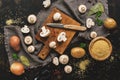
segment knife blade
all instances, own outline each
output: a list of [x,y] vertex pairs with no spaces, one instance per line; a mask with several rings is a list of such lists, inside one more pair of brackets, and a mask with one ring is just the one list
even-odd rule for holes
[[74,30],[81,31],[85,31],[87,28],[83,26],[75,25],[70,25],[64,24],[66,25],[59,23],[47,23],[47,26],[57,28],[61,28]]

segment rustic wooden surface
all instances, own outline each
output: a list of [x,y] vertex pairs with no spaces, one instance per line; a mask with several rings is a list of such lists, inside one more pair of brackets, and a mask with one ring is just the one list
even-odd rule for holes
[[[42,69],[38,68],[27,70],[24,75],[20,76],[16,76],[10,73],[9,68],[9,63],[8,59],[7,54],[5,51],[4,44],[4,39],[3,30],[5,25],[4,21],[7,19],[11,18],[16,19],[16,17],[23,17],[25,16],[22,21],[23,21],[26,23],[20,23],[19,25],[27,24],[25,21],[28,15],[31,13],[37,14],[43,7],[40,6],[43,6],[42,3],[43,0],[20,0],[22,1],[20,5],[21,6],[23,7],[19,8],[17,7],[19,6],[13,3],[16,0],[0,0],[3,1],[2,5],[4,6],[0,7],[0,14],[1,12],[0,18],[1,22],[0,20],[0,51],[1,49],[0,56],[0,80],[36,80],[43,80],[43,79],[44,78],[48,78],[44,80],[54,80],[50,78],[52,77],[56,77],[57,76],[53,75],[52,70],[54,70],[53,66],[52,65],[48,65],[48,66]],[[96,61],[92,61],[90,65],[85,73],[85,77],[84,78],[80,76],[82,78],[78,78],[78,76],[74,75],[74,72],[72,77],[72,74],[64,74],[63,72],[63,76],[61,80],[93,80],[93,76],[94,76],[94,80],[120,80],[120,57],[119,59],[120,51],[120,43],[119,45],[120,39],[119,40],[120,36],[120,18],[118,17],[120,14],[120,10],[119,12],[120,7],[119,2],[120,4],[120,0],[108,0],[109,7],[110,17],[112,17],[116,19],[118,23],[118,28],[111,33],[113,34],[109,36],[109,38],[112,42],[113,46],[113,54],[111,55],[115,56],[115,57],[114,61],[110,62],[108,61],[110,60],[106,60],[102,62]],[[35,75],[39,73],[38,72],[42,73],[47,70],[46,69],[50,72],[50,77],[47,72],[47,76],[45,75],[40,75],[42,74],[37,75]],[[17,15],[13,15],[12,13],[17,13],[19,14]],[[6,17],[6,15],[9,16],[11,17]],[[11,10],[8,10],[9,8]],[[6,11],[11,11],[9,12]],[[59,79],[54,79],[57,80]],[[57,0],[53,0],[55,1]],[[8,9],[6,9],[7,7]],[[91,60],[91,57],[90,58]]]
[[[55,52],[56,50],[59,54],[63,54],[65,50],[74,36],[76,32],[76,31],[64,29],[57,28],[53,28],[46,26],[46,23],[55,22],[53,20],[53,16],[55,12],[57,12],[61,13],[62,17],[62,21],[58,23],[69,24],[79,25],[81,24],[77,22],[65,14],[63,13],[59,10],[55,8],[54,8],[46,20],[43,24],[43,27],[45,24],[45,27],[49,29],[51,32],[51,33],[48,38],[43,38],[39,36],[39,35],[41,31],[42,30],[38,31],[37,35],[36,33],[36,38],[39,42],[40,41],[44,43],[44,46],[38,55],[41,59],[45,59],[50,51],[51,49],[49,47],[49,43],[52,41],[56,41],[57,42],[57,46],[55,49]],[[67,41],[65,42],[60,43],[56,40],[58,35],[61,33],[59,32],[65,32],[67,36]]]

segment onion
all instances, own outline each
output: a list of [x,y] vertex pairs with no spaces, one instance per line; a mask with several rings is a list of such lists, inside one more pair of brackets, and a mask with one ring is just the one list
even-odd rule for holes
[[19,62],[15,62],[11,64],[13,65],[10,66],[10,70],[13,74],[18,75],[18,76],[23,74],[24,72],[24,68],[23,64],[22,64]]

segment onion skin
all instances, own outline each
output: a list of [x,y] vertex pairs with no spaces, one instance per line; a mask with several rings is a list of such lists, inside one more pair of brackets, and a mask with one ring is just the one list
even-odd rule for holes
[[11,37],[10,38],[9,43],[12,48],[16,51],[19,51],[20,49],[20,40],[18,36],[13,36]]
[[24,68],[23,64],[19,62],[14,62],[10,67],[10,71],[14,74],[18,76],[22,75],[25,71]]

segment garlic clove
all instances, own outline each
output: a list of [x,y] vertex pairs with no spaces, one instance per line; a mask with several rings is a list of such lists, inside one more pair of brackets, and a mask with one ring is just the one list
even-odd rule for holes
[[67,64],[69,62],[69,58],[68,55],[61,55],[59,58],[59,62],[62,64]]
[[62,20],[62,15],[58,12],[56,12],[53,16],[53,20],[55,21],[59,21]]
[[49,47],[54,49],[55,47],[56,49],[56,42],[55,41],[51,41],[49,44]]
[[34,24],[37,20],[37,17],[33,14],[32,14],[28,16],[28,19],[27,19],[30,24]]
[[91,39],[92,38],[96,38],[97,37],[97,33],[94,31],[93,30],[90,34]]
[[65,42],[67,40],[66,33],[64,32],[62,32],[58,35],[57,40],[59,42],[63,42],[61,41]]
[[26,36],[24,39],[25,44],[30,45],[32,42],[33,41],[31,36]]
[[35,51],[35,47],[33,45],[29,45],[31,46],[28,46],[27,50],[29,53],[33,53]]
[[86,5],[80,5],[78,8],[78,9],[80,13],[84,13],[88,10],[87,9]]
[[59,65],[59,61],[58,57],[54,57],[53,60],[53,62],[52,63],[57,66]]
[[30,30],[27,25],[23,25],[25,26],[22,28],[21,27],[21,32],[24,33],[29,33],[30,31]]
[[40,29],[42,29],[42,32],[40,32],[40,36],[43,37],[48,37],[50,34],[51,33],[50,30],[45,28],[45,26],[44,26]]
[[71,73],[72,71],[72,66],[68,65],[67,64],[64,68],[65,73]]
[[51,4],[51,0],[47,0],[43,1],[44,8],[48,8]]

